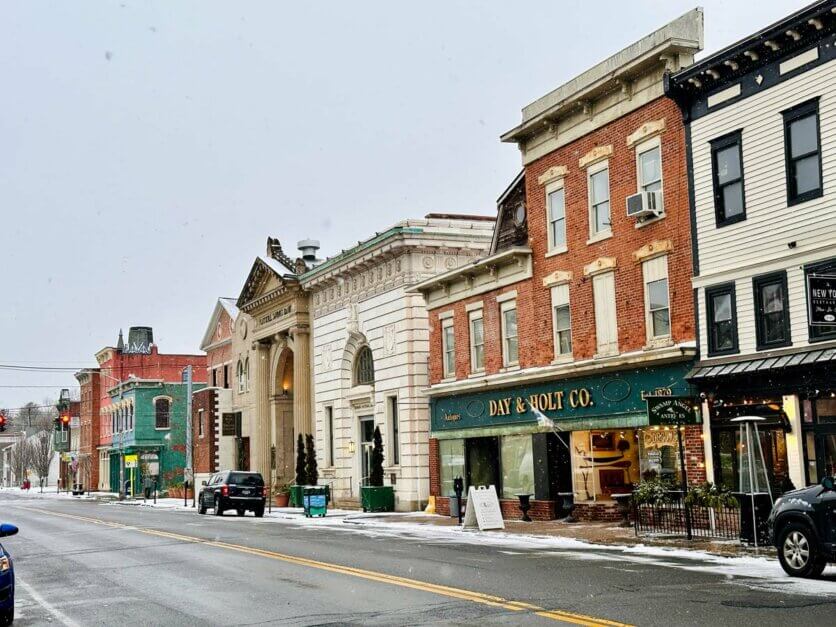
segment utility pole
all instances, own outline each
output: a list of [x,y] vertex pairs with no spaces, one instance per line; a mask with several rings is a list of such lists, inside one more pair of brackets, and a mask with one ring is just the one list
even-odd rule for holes
[[[186,384],[186,392],[187,396],[186,403],[186,462],[184,472],[184,480],[185,493],[186,497],[190,477],[194,485],[193,453],[192,414],[192,366],[188,365],[183,371],[183,380]],[[195,486],[193,485],[193,492],[192,506],[195,507]]]

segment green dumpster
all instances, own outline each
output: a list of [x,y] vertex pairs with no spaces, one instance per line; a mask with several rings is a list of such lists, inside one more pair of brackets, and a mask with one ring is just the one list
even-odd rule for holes
[[327,511],[327,486],[307,486],[303,488],[303,503],[304,513],[306,517],[319,516],[325,516]]

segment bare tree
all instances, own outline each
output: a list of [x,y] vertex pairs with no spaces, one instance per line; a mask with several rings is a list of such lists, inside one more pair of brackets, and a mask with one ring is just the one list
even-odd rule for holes
[[31,463],[31,457],[32,447],[30,442],[26,439],[22,439],[14,444],[11,448],[10,453],[10,465],[16,481],[19,485],[22,482]]
[[50,467],[54,454],[54,446],[53,442],[54,430],[52,422],[47,416],[42,416],[39,422],[37,432],[32,438],[32,468],[38,476],[41,490],[43,493],[44,481],[48,476]]

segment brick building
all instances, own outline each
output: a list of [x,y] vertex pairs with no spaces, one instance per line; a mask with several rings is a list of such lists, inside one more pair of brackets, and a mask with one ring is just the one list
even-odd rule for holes
[[[192,412],[193,448],[196,485],[216,471],[228,469],[240,469],[237,453],[239,437],[237,418],[232,414],[233,376],[235,372],[235,384],[241,387],[245,386],[249,364],[239,359],[233,366],[233,340],[236,321],[240,313],[233,298],[218,298],[199,348],[206,353],[208,387],[193,394]],[[226,416],[226,429],[221,421]]]
[[79,383],[80,389],[80,398],[79,461],[79,467],[77,480],[85,489],[96,490],[99,485],[98,443],[101,428],[100,413],[101,401],[100,374],[98,368],[88,368],[75,373],[75,377]]
[[[646,395],[690,396],[691,391],[684,379],[696,352],[693,298],[690,282],[692,264],[684,128],[678,107],[663,95],[663,74],[690,64],[702,44],[702,12],[696,9],[630,46],[523,109],[523,122],[501,138],[520,146],[524,169],[499,199],[497,221],[490,256],[418,284],[430,311],[431,493],[438,496],[438,510],[445,512],[454,476],[463,476],[466,486],[495,484],[506,516],[519,516],[517,493],[534,495],[532,516],[549,519],[558,515],[568,495],[573,495],[577,517],[606,518],[618,516],[611,497],[647,477],[679,477],[676,428],[649,428]],[[686,456],[690,482],[705,480],[700,426],[685,431]]]
[[[206,355],[160,354],[154,341],[151,327],[130,327],[127,344],[120,331],[116,347],[104,347],[95,355],[99,365],[100,387],[98,458],[99,491],[117,491],[121,468],[121,454],[135,449],[150,456],[143,463],[161,473],[165,467],[169,480],[174,480],[177,463],[182,470],[185,433],[185,398],[179,388],[184,368],[190,364],[193,368],[193,382],[198,385],[206,383]],[[160,451],[180,447],[164,466],[161,462]],[[152,394],[154,387],[161,391],[158,395]],[[135,472],[135,488],[140,484]],[[164,439],[169,432],[172,438]]]

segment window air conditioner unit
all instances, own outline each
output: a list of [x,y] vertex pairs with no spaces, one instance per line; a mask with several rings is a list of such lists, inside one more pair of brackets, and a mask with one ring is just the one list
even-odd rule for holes
[[657,217],[663,214],[664,208],[662,190],[658,191],[652,191],[642,192],[628,196],[626,200],[628,217],[634,217],[638,218],[647,217]]

